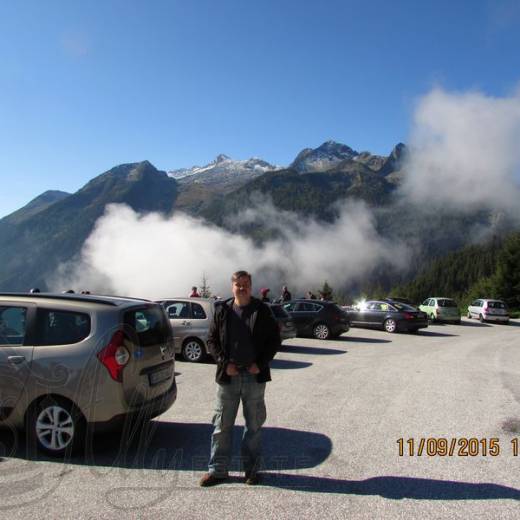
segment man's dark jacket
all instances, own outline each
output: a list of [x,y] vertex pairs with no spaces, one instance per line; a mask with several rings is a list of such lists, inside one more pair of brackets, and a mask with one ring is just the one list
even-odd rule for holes
[[[280,347],[281,343],[279,327],[268,306],[257,298],[251,297],[252,313],[250,321],[252,333],[252,340],[255,353],[255,361],[260,371],[256,376],[259,383],[267,382],[271,380],[269,364]],[[217,363],[216,382],[223,384],[229,383],[231,379],[226,373],[226,366],[229,362],[229,351],[227,341],[227,320],[230,312],[232,312],[233,298],[216,304],[214,316],[209,330],[208,347],[211,354]]]

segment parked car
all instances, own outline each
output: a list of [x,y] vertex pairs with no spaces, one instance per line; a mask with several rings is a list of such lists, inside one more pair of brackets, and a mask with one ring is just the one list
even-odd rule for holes
[[268,304],[279,326],[280,331],[280,335],[282,340],[289,339],[296,337],[297,333],[296,328],[294,322],[288,312],[284,309],[282,305],[278,304]]
[[87,431],[120,428],[128,418],[149,419],[166,411],[174,403],[177,393],[174,368],[173,337],[164,311],[160,305],[144,300],[89,295],[37,293],[1,293],[0,298],[0,425],[25,429],[30,447],[40,449],[52,455],[63,456],[80,447]]
[[492,321],[504,323],[508,323],[510,318],[507,306],[503,301],[492,299],[477,299],[468,306],[468,311],[467,318],[478,318],[481,322]]
[[346,313],[333,302],[317,300],[297,299],[299,300],[291,300],[282,304],[283,308],[288,312],[294,322],[298,336],[312,336],[318,339],[324,340],[341,335],[343,333],[348,331],[350,326]]
[[457,303],[453,299],[442,297],[428,297],[419,307],[420,310],[426,313],[431,322],[439,321],[460,324],[461,320],[461,317],[459,312]]
[[428,321],[425,313],[412,306],[399,302],[391,300],[380,300],[376,301],[366,301],[355,309],[346,312],[352,326],[378,328],[385,330],[390,333],[401,331],[417,332],[419,329],[428,327]]
[[213,317],[214,311],[215,300],[208,298],[184,297],[156,300],[165,308],[173,331],[175,348],[176,354],[181,354],[186,361],[197,363],[203,361],[209,353],[207,342],[210,324]]

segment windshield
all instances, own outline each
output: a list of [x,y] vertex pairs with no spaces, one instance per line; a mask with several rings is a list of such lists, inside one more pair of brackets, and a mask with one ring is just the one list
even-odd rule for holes
[[506,307],[504,303],[500,301],[491,301],[487,303],[488,308],[503,309],[507,308]]

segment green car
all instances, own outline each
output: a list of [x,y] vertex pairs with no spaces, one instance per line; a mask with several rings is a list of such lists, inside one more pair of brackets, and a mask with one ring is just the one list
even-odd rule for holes
[[455,323],[460,324],[461,318],[457,304],[453,299],[442,297],[429,297],[419,307],[419,309],[427,314],[428,318],[431,322],[440,321]]

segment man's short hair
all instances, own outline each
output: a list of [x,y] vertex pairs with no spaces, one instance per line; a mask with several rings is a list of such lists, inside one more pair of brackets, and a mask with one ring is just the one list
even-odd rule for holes
[[251,274],[248,272],[244,270],[240,270],[233,273],[231,278],[232,284],[240,278],[245,277],[247,277],[251,283]]

